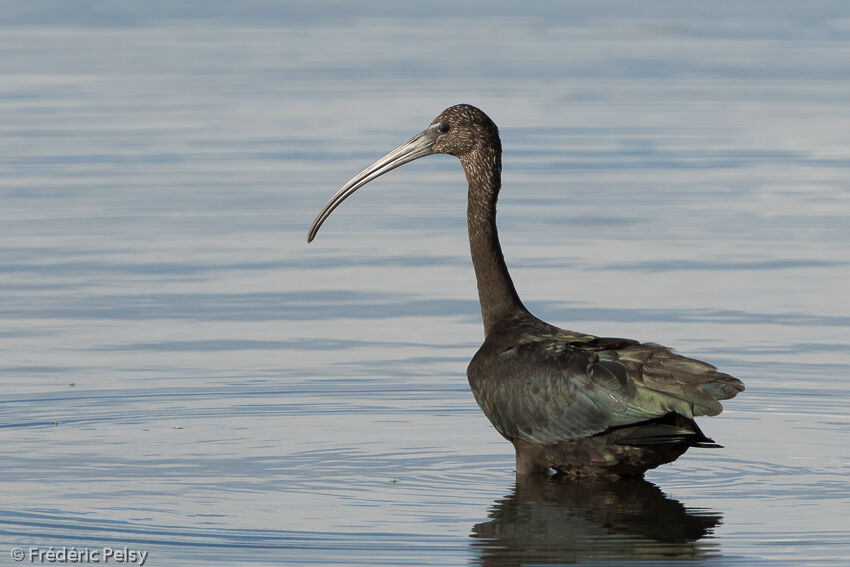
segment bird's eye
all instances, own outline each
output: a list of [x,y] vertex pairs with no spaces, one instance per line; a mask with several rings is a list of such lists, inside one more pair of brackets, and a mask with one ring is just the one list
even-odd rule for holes
[[449,132],[450,128],[449,124],[444,123],[440,123],[437,128],[438,132],[442,134]]

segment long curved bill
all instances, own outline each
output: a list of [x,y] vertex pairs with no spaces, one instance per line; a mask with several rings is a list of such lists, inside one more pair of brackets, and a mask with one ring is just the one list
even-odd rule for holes
[[308,243],[313,240],[323,223],[338,206],[348,197],[364,185],[382,175],[413,160],[436,153],[433,148],[439,134],[437,130],[438,124],[433,124],[427,129],[396,148],[359,173],[345,184],[325,205],[314,220],[309,230],[307,239]]

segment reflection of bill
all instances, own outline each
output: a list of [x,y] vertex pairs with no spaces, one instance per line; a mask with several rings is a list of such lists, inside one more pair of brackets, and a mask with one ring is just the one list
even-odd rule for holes
[[496,502],[488,515],[492,520],[475,525],[472,529],[473,546],[478,552],[480,565],[508,565],[566,563],[583,561],[677,559],[694,559],[720,555],[717,542],[698,543],[721,522],[722,516],[714,512],[689,510],[680,502],[666,497],[658,487],[643,479],[612,482],[581,482],[565,479],[519,478],[510,496]]

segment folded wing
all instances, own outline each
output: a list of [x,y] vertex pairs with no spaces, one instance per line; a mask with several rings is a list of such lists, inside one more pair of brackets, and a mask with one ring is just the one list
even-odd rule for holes
[[665,347],[628,340],[584,336],[577,340],[549,339],[524,343],[498,352],[479,353],[469,366],[469,380],[479,405],[499,432],[508,439],[521,439],[535,444],[548,445],[596,435],[612,428],[638,424],[674,413],[690,419],[702,415],[716,415],[722,411],[720,400],[732,398],[745,387],[739,380],[718,371],[710,364],[678,355]]

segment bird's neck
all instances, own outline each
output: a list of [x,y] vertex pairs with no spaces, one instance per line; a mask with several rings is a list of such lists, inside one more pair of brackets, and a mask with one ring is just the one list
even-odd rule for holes
[[496,204],[501,182],[501,148],[496,145],[477,149],[462,157],[461,161],[469,184],[467,219],[471,254],[476,276],[485,334],[486,338],[500,321],[528,313],[517,294],[506,265],[499,241],[496,224]]

